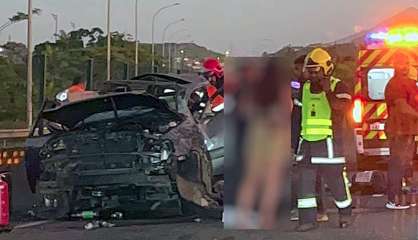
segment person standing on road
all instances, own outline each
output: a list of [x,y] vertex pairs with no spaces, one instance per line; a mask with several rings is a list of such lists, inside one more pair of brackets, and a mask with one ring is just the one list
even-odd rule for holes
[[[301,87],[305,82],[307,78],[306,74],[303,72],[303,68],[306,55],[302,55],[297,58],[294,62],[294,66],[293,73],[296,79],[292,80],[291,83],[293,106],[291,117],[291,143],[293,158],[295,158],[299,142],[299,138],[301,129],[301,118],[302,98],[302,94]],[[298,180],[297,167],[296,161],[292,161],[291,176],[291,204],[290,221],[298,221],[299,219],[298,211],[297,206],[297,184]],[[320,175],[318,173],[316,181],[316,190],[318,195],[317,202],[318,206],[318,210],[317,221],[322,222],[328,221],[328,216],[326,213],[323,198],[324,198],[322,180]]]
[[408,76],[410,67],[409,56],[400,52],[395,55],[392,60],[395,70],[395,75],[389,82],[385,90],[385,95],[388,111],[388,117],[386,127],[386,131],[389,140],[391,157],[388,166],[388,201],[385,208],[392,209],[407,209],[411,205],[402,203],[402,178],[405,177],[408,166],[412,161],[416,150],[414,136],[418,134],[418,99],[418,88],[415,81]]
[[[238,192],[237,207],[238,205],[238,227],[242,229],[254,228],[271,229],[275,227],[280,196],[280,190],[283,180],[284,169],[289,159],[290,141],[290,118],[292,105],[289,84],[290,77],[286,70],[277,58],[266,58],[262,65],[260,73],[251,87],[252,92],[250,96],[248,115],[249,123],[244,147],[245,153],[245,164],[244,171]],[[252,222],[254,218],[259,219]]]
[[351,96],[341,84],[341,81],[332,77],[335,67],[331,57],[328,52],[320,48],[316,48],[308,54],[305,60],[304,69],[309,75],[309,80],[304,83],[302,89],[302,123],[301,138],[297,155],[299,181],[298,182],[298,196],[299,226],[295,229],[302,232],[311,230],[317,228],[316,218],[317,214],[316,183],[316,178],[318,174],[322,175],[326,183],[334,196],[335,203],[339,211],[339,225],[342,229],[347,227],[352,223],[351,212],[352,200],[348,185],[348,179],[345,170],[345,159],[342,152],[342,146],[338,145],[334,139],[339,134],[336,127],[339,123],[333,123],[333,118],[334,112],[347,108],[351,102]]

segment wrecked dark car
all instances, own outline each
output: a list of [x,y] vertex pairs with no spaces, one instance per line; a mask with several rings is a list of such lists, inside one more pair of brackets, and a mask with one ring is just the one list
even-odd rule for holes
[[167,103],[169,108],[176,112],[180,113],[196,123],[205,139],[205,144],[211,158],[213,167],[213,177],[218,187],[223,184],[224,172],[224,114],[223,107],[217,111],[211,111],[210,107],[209,100],[205,94],[207,91],[206,89],[209,83],[206,79],[196,74],[164,74],[154,73],[152,74],[146,74],[138,76],[129,80],[114,80],[105,82],[102,91],[106,92],[131,91],[138,91],[153,95]]
[[26,165],[28,181],[32,191],[40,195],[36,210],[38,215],[53,218],[80,216],[87,211],[104,218],[120,213],[126,218],[175,216],[187,214],[190,205],[219,210],[222,203],[222,195],[217,188],[213,178],[211,157],[207,149],[204,137],[198,125],[188,117],[171,109],[166,102],[148,94],[142,94],[134,92],[109,93],[55,107],[49,107],[45,103],[26,143]]

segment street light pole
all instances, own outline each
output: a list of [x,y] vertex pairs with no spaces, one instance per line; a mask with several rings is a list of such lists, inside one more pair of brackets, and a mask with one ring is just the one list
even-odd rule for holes
[[155,50],[154,41],[154,34],[155,24],[155,20],[158,14],[165,9],[176,6],[180,5],[180,3],[176,3],[172,4],[162,7],[159,9],[157,11],[153,16],[152,23],[152,54],[151,52],[152,58],[152,71],[150,72],[154,73],[155,60],[155,56],[154,54]]
[[54,37],[55,35],[55,41],[57,41],[58,37],[58,14],[55,14],[53,13],[51,14],[55,22],[55,32]]
[[32,125],[32,117],[33,113],[32,104],[32,0],[28,0],[28,15],[27,36],[27,125],[28,129],[30,129]]
[[138,49],[139,51],[138,33],[138,4],[139,0],[136,0],[135,5],[135,76],[138,76],[138,64],[139,60],[138,55],[139,57]]
[[[171,72],[172,68],[172,55],[171,57],[172,49],[172,43],[170,43],[169,46],[168,60],[169,68],[169,72]],[[184,28],[182,29],[181,29],[171,34],[168,39],[169,39],[169,40],[173,38],[174,36],[175,35],[182,32],[186,31],[188,30]],[[175,42],[174,44],[176,44]]]
[[108,32],[107,41],[107,81],[110,81],[111,76],[111,40],[110,23],[110,4],[111,0],[107,0],[107,34]]
[[186,20],[183,18],[170,23],[165,27],[163,31],[162,42],[162,56],[164,60],[165,54],[165,36],[168,29],[172,26],[178,23],[183,22]]
[[[178,70],[178,66],[177,57],[178,59],[177,54],[177,41],[175,41],[174,51],[175,55],[176,63],[177,70]],[[183,39],[187,40],[187,39],[191,38],[191,36],[189,33],[188,35],[183,38]],[[183,48],[181,51],[182,55],[184,52]],[[171,62],[171,59],[170,60]]]

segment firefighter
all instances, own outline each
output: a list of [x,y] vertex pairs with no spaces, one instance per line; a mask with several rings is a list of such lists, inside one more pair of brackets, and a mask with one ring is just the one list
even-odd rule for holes
[[392,209],[397,209],[402,210],[417,205],[413,202],[406,204],[401,202],[402,177],[412,177],[412,161],[416,147],[415,146],[414,135],[418,134],[418,128],[417,124],[418,120],[418,99],[415,98],[418,96],[418,89],[415,80],[411,79],[409,75],[410,66],[409,57],[401,52],[399,52],[391,59],[395,69],[395,75],[389,82],[385,90],[385,98],[387,103],[388,113],[388,117],[386,127],[386,132],[388,136],[391,156],[388,165],[388,201],[385,208]]
[[340,80],[332,77],[335,66],[329,53],[320,48],[316,48],[309,53],[305,59],[304,70],[309,74],[309,80],[304,83],[302,89],[302,104],[301,137],[298,152],[296,159],[298,166],[298,173],[299,177],[298,186],[298,196],[299,226],[295,229],[298,231],[308,231],[317,228],[317,224],[315,220],[317,213],[317,203],[315,191],[316,179],[318,174],[322,175],[324,181],[328,186],[334,197],[336,205],[339,211],[339,226],[346,229],[351,223],[351,208],[352,202],[351,195],[349,191],[347,175],[345,171],[345,158],[343,157],[341,144],[336,143],[334,136],[343,134],[337,132],[335,126],[341,123],[332,121],[334,113],[346,109],[350,104],[351,100],[351,96]]
[[209,58],[204,61],[203,65],[203,76],[208,80],[210,84],[207,88],[207,96],[209,99],[210,104],[211,102],[211,107],[212,111],[217,112],[223,109],[224,101],[224,76],[223,67],[217,59]]
[[[304,61],[307,55],[302,55],[297,58],[294,62],[294,66],[293,73],[296,79],[292,80],[291,83],[293,106],[291,117],[291,142],[292,154],[296,155],[298,146],[301,127],[301,110],[302,104],[301,93],[301,85],[303,85],[307,79],[306,72],[303,72]],[[297,184],[298,180],[297,167],[296,161],[293,161],[291,172],[291,204],[290,221],[298,221],[299,219],[297,205]],[[328,216],[326,213],[323,198],[323,188],[321,178],[322,177],[318,174],[317,178],[316,189],[318,195],[317,202],[318,206],[318,210],[317,221],[322,222],[328,221]]]

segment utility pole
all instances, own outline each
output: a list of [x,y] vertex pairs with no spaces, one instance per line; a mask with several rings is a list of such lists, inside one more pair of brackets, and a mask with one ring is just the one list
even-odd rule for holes
[[54,37],[55,35],[55,41],[57,41],[58,37],[58,14],[53,14],[53,13],[51,14],[55,22],[55,32]]
[[138,70],[139,56],[138,49],[139,51],[138,28],[138,4],[139,0],[136,0],[135,7],[135,76],[138,76]]
[[108,32],[107,41],[107,81],[110,81],[111,75],[111,40],[110,23],[110,6],[111,0],[107,0],[107,34]]
[[32,125],[32,118],[33,114],[32,103],[32,0],[28,0],[28,14],[27,35],[27,125],[28,129],[30,129]]

